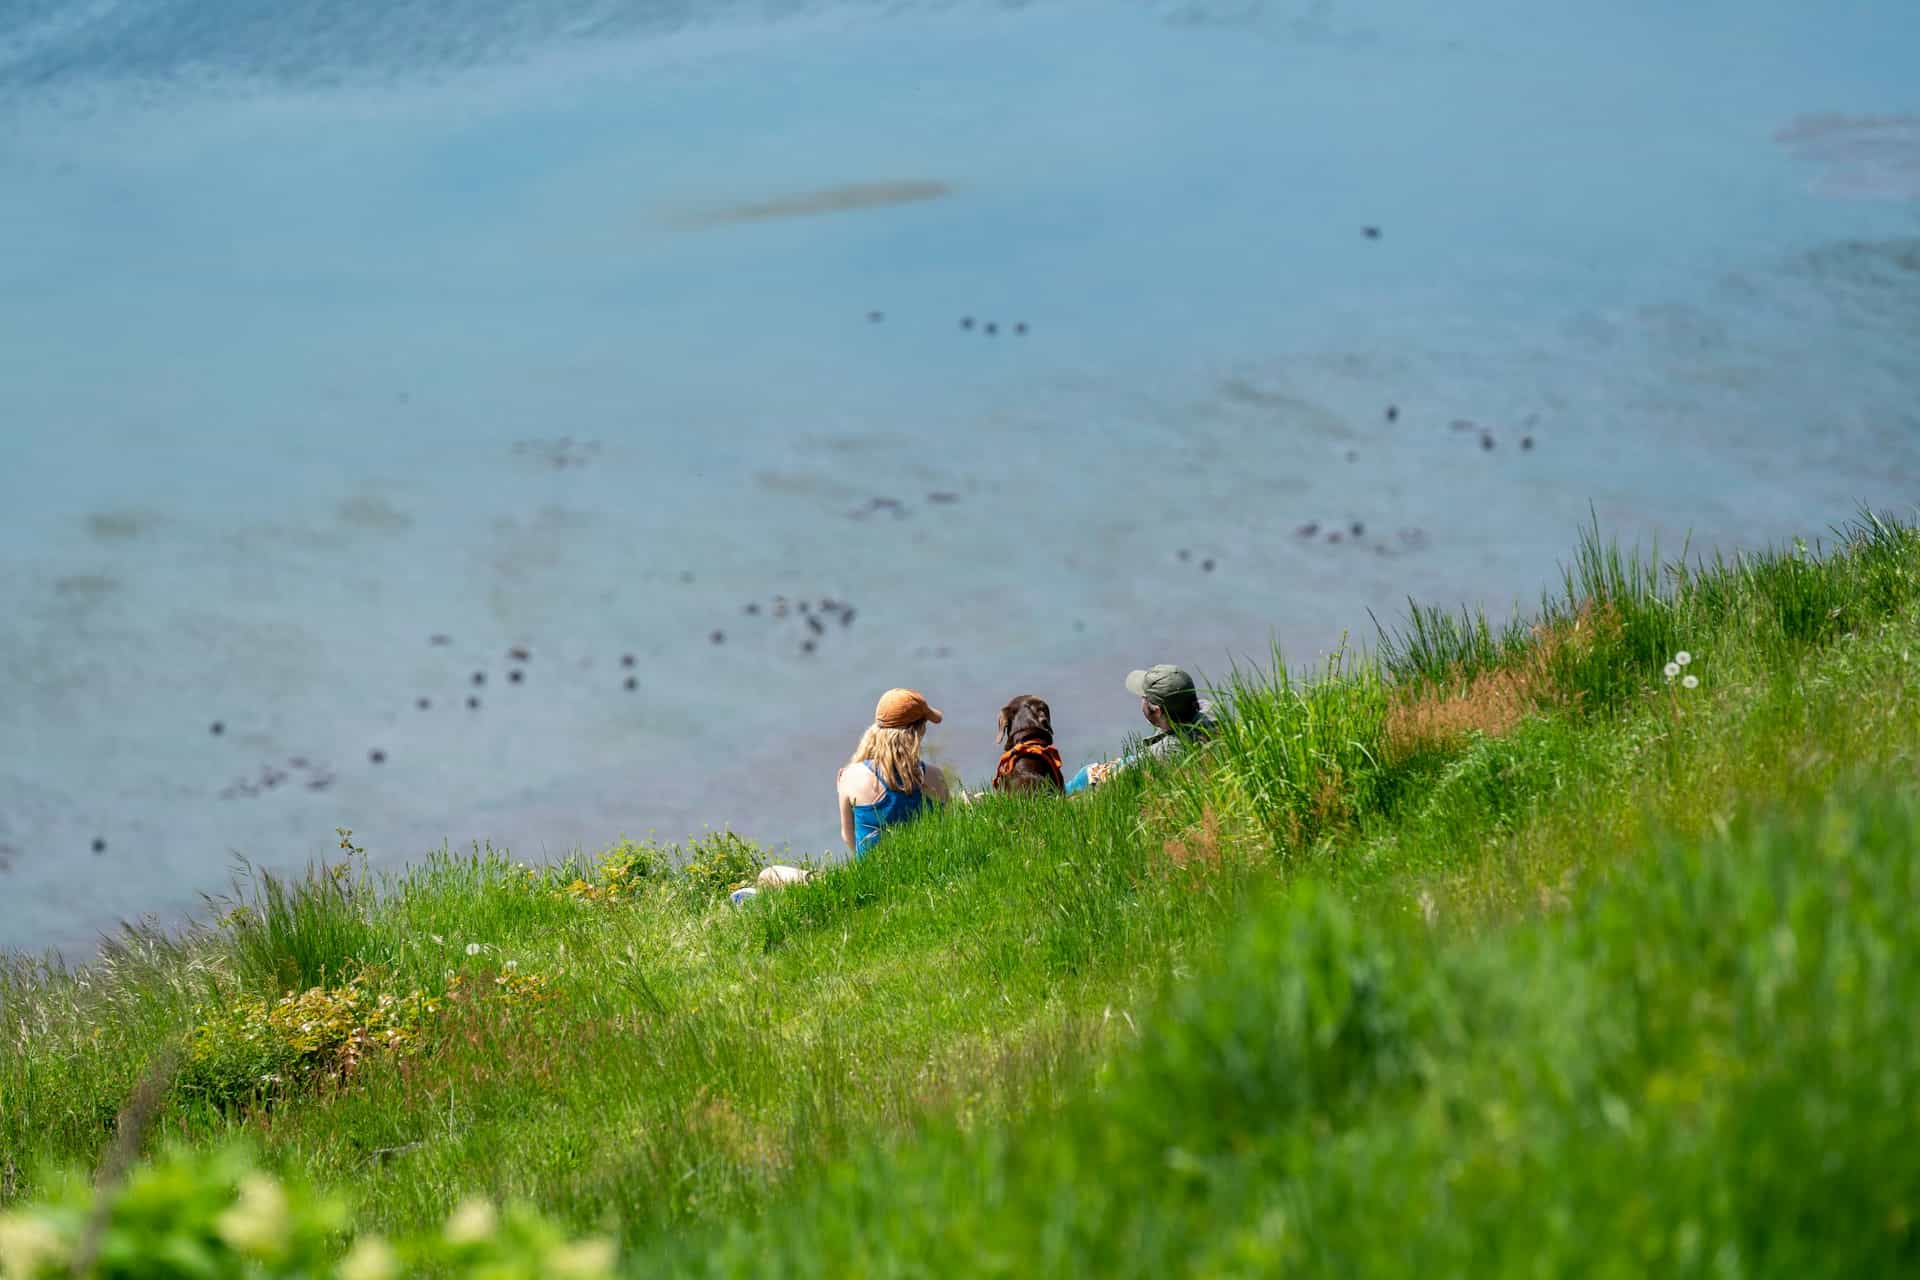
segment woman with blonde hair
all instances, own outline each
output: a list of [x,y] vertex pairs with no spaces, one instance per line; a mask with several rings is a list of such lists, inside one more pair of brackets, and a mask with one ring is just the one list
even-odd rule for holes
[[865,730],[849,762],[839,772],[837,780],[841,835],[849,850],[857,857],[871,848],[884,828],[914,818],[928,801],[946,801],[946,782],[938,770],[927,772],[921,753],[928,724],[941,722],[943,713],[931,707],[918,691],[898,688],[889,690],[879,699],[872,724]]

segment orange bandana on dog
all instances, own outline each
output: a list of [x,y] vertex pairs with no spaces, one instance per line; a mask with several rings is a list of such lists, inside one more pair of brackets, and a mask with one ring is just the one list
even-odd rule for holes
[[1011,774],[1018,759],[1022,757],[1032,757],[1040,760],[1048,766],[1055,787],[1064,790],[1064,776],[1061,756],[1056,747],[1032,741],[1017,744],[1002,754],[992,783],[996,789],[1000,789],[1003,783]]

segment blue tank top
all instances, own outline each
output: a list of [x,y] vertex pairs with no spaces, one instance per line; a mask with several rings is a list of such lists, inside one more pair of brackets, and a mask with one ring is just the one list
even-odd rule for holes
[[[888,785],[886,779],[868,761],[862,763],[883,787],[883,796],[873,804],[853,806],[856,856],[867,851],[878,838],[884,827],[906,821],[917,815],[924,803],[923,791],[917,787],[911,792],[896,791]],[[924,776],[925,765],[923,761],[919,768]]]

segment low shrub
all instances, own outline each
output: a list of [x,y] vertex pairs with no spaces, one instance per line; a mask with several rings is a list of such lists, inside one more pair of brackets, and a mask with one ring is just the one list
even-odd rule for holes
[[611,1239],[574,1239],[531,1207],[517,1204],[500,1209],[478,1196],[464,1201],[439,1230],[390,1241],[375,1234],[352,1234],[352,1209],[345,1197],[317,1192],[301,1180],[280,1178],[260,1167],[250,1146],[235,1144],[199,1151],[171,1147],[134,1167],[123,1183],[98,1190],[79,1170],[49,1177],[47,1195],[0,1216],[0,1276],[8,1280],[49,1280],[77,1275],[107,1280],[192,1277],[196,1280],[286,1280],[336,1276],[349,1280],[391,1280],[428,1270],[441,1276],[494,1280],[611,1277],[617,1257]]

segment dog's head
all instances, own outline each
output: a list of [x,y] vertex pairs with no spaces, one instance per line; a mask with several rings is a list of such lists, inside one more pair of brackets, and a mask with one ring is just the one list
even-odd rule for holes
[[1043,700],[1033,695],[1018,695],[1008,701],[999,713],[997,730],[999,742],[1004,751],[1023,741],[1038,741],[1049,746],[1053,740],[1049,705]]

